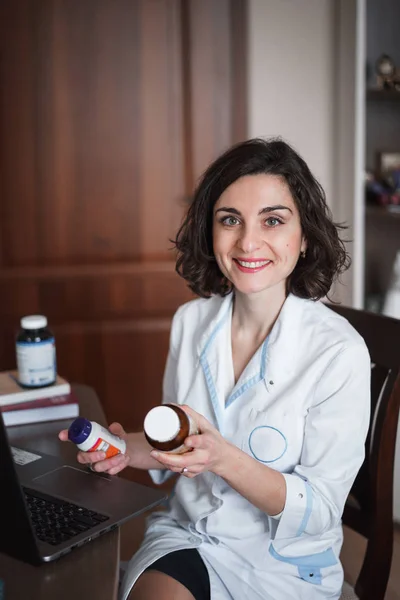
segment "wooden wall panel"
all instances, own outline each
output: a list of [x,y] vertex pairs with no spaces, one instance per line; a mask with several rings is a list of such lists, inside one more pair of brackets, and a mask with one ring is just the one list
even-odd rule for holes
[[109,421],[118,420],[129,430],[137,430],[141,429],[146,412],[161,401],[162,389],[162,379],[168,348],[170,323],[170,319],[154,322],[150,320],[143,319],[135,321],[125,321],[119,325],[114,322],[104,322],[99,328],[80,324],[57,328],[57,352],[60,363],[68,364],[68,377],[73,381],[84,381],[96,388],[101,398],[106,398],[105,410]]
[[193,187],[199,177],[210,162],[233,143],[245,139],[247,130],[245,66],[246,52],[246,2],[242,0],[201,0],[187,0],[183,5],[183,17],[186,29],[185,48],[187,53],[185,90],[187,106],[187,143],[190,148],[189,154],[191,159],[186,168],[190,174],[189,187]]
[[[150,0],[143,11],[141,31],[141,45],[142,67],[140,91],[141,105],[141,134],[140,159],[141,163],[140,210],[141,221],[139,230],[141,254],[145,257],[165,258],[171,245],[169,241],[174,235],[183,216],[184,206],[183,131],[182,94],[180,2],[161,2],[157,0]],[[158,19],[153,18],[155,7],[158,13],[162,13]]]
[[18,327],[18,316],[29,313],[44,312],[52,324],[60,324],[77,321],[99,322],[103,320],[131,318],[164,318],[173,314],[178,305],[193,297],[184,280],[176,274],[172,262],[126,265],[114,265],[106,268],[102,267],[83,268],[79,267],[38,269],[27,270],[23,269],[0,273],[1,322],[12,321]]
[[15,36],[3,26],[2,63],[3,67],[0,110],[1,152],[4,168],[1,175],[1,193],[6,200],[0,225],[3,244],[2,264],[6,266],[86,263],[168,257],[168,240],[174,233],[183,215],[182,118],[179,0],[90,0],[80,1],[40,0],[17,2],[7,0],[7,20],[14,24]]

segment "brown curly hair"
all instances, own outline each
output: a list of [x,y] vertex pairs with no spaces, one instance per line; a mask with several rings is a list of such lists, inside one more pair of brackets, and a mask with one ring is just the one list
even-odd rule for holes
[[238,144],[227,150],[209,166],[201,178],[195,191],[194,198],[173,243],[178,252],[176,270],[188,283],[191,290],[201,297],[209,297],[214,294],[225,295],[231,291],[232,286],[219,269],[213,253],[212,233],[213,221],[213,207],[224,190],[241,177],[249,175],[268,174],[282,177],[288,186],[299,212],[302,231],[307,243],[307,252],[305,257],[299,259],[296,266],[288,280],[288,291],[299,297],[317,300],[327,295],[334,280],[350,266],[350,258],[340,237],[338,231],[346,227],[333,222],[331,213],[327,205],[324,190],[312,174],[306,163],[290,145],[278,138],[267,140],[256,138]]

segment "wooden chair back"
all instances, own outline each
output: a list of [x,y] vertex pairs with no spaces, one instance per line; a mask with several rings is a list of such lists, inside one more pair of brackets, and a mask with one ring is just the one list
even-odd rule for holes
[[330,308],[347,319],[365,340],[371,356],[371,414],[370,425],[366,443],[366,454],[364,462],[355,481],[344,510],[343,523],[367,538],[367,548],[359,575],[355,587],[355,592],[360,600],[384,600],[390,572],[393,548],[393,490],[395,450],[400,400],[400,320],[390,318],[380,315],[337,305],[329,305]]

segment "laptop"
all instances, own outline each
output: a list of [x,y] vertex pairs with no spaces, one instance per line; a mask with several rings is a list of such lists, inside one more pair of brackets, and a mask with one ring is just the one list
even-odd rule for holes
[[87,468],[65,463],[63,459],[36,451],[10,445],[6,429],[0,412],[0,471],[1,513],[0,552],[35,565],[55,560],[118,526],[141,513],[154,507],[166,499],[165,492],[110,475],[96,473]]

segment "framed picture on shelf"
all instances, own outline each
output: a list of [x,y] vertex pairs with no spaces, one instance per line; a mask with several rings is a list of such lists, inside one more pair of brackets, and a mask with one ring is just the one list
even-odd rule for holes
[[378,162],[377,166],[378,168],[378,172],[382,174],[387,174],[400,170],[400,150],[396,152],[392,152],[386,151],[378,153]]

